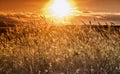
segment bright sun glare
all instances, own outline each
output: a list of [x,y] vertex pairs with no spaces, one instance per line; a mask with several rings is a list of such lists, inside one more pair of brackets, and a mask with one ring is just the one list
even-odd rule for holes
[[73,10],[72,11],[72,7],[69,1],[67,0],[54,0],[51,4],[49,8],[49,10],[52,16],[59,18],[64,18],[62,17],[70,16],[71,15]]

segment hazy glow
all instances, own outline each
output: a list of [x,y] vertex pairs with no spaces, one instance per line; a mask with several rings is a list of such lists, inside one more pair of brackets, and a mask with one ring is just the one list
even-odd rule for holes
[[62,18],[68,16],[70,16],[72,13],[73,12],[72,7],[69,1],[67,0],[54,0],[51,4],[49,10],[51,14],[52,15],[56,17]]

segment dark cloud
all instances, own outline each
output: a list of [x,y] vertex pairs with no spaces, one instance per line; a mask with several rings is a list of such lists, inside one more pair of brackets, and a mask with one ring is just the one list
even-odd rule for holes
[[110,14],[112,15],[107,15],[101,16],[101,19],[105,20],[114,21],[120,21],[120,15],[114,15]]
[[0,16],[0,22],[3,22],[11,24],[20,24],[20,22],[25,22],[26,19],[28,19],[28,21],[30,17],[31,19],[33,14],[31,13],[27,14],[29,13],[1,13]]
[[103,12],[105,13],[101,12],[96,12],[84,11],[82,14],[78,15],[76,15],[73,21],[73,22],[76,21],[76,23],[80,23],[81,20],[84,21],[84,22],[89,24],[90,21],[95,24],[98,24],[99,21],[101,24],[106,24],[106,22],[109,23],[115,23],[116,25],[120,25],[120,13],[115,13]]
[[107,15],[98,15],[100,16],[99,20],[107,21],[115,23],[119,25],[120,25],[120,14],[107,14],[109,15],[105,14]]

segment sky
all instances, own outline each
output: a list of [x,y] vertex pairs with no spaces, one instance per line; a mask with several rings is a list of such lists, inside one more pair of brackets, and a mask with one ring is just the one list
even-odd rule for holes
[[[119,10],[120,6],[120,0],[70,0],[73,1],[75,4],[76,8],[82,11],[86,11],[101,12],[120,12],[120,8]],[[42,10],[40,9],[44,8],[45,4],[46,4],[51,0],[0,0],[0,11],[33,11]]]
[[[78,13],[78,15],[75,15],[75,20],[78,19],[78,23],[79,23],[79,19],[84,19],[88,21],[88,22],[92,20],[94,21],[93,17],[94,18],[96,18],[100,21],[107,22],[105,21],[113,22],[119,24],[120,24],[120,8],[119,10],[120,6],[120,0],[69,0],[75,3],[74,4],[75,8],[79,11],[84,12],[81,14],[82,13]],[[53,1],[51,0],[0,0],[0,21],[9,20],[9,22],[12,17],[12,23],[14,18],[14,20],[16,20],[15,17],[17,18],[18,16],[22,18],[24,19],[22,20],[24,20],[29,17],[27,16],[35,15],[30,13],[30,15],[28,13],[24,13],[25,12],[34,12],[38,11],[38,13],[43,10],[50,1]],[[10,12],[14,12],[16,13],[17,14],[13,14],[15,15],[8,13]],[[8,17],[8,15],[4,16],[4,13],[5,15],[7,11],[7,14],[10,14]],[[23,12],[23,13],[18,13],[15,12]],[[10,19],[7,18],[9,17]],[[62,4],[61,5],[62,7]]]

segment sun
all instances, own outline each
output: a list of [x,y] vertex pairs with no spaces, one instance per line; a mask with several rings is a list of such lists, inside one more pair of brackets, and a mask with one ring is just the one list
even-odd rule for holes
[[66,17],[71,15],[73,10],[71,5],[69,1],[67,0],[53,0],[53,1],[50,6],[49,9],[50,12],[52,16],[59,18],[61,18]]

